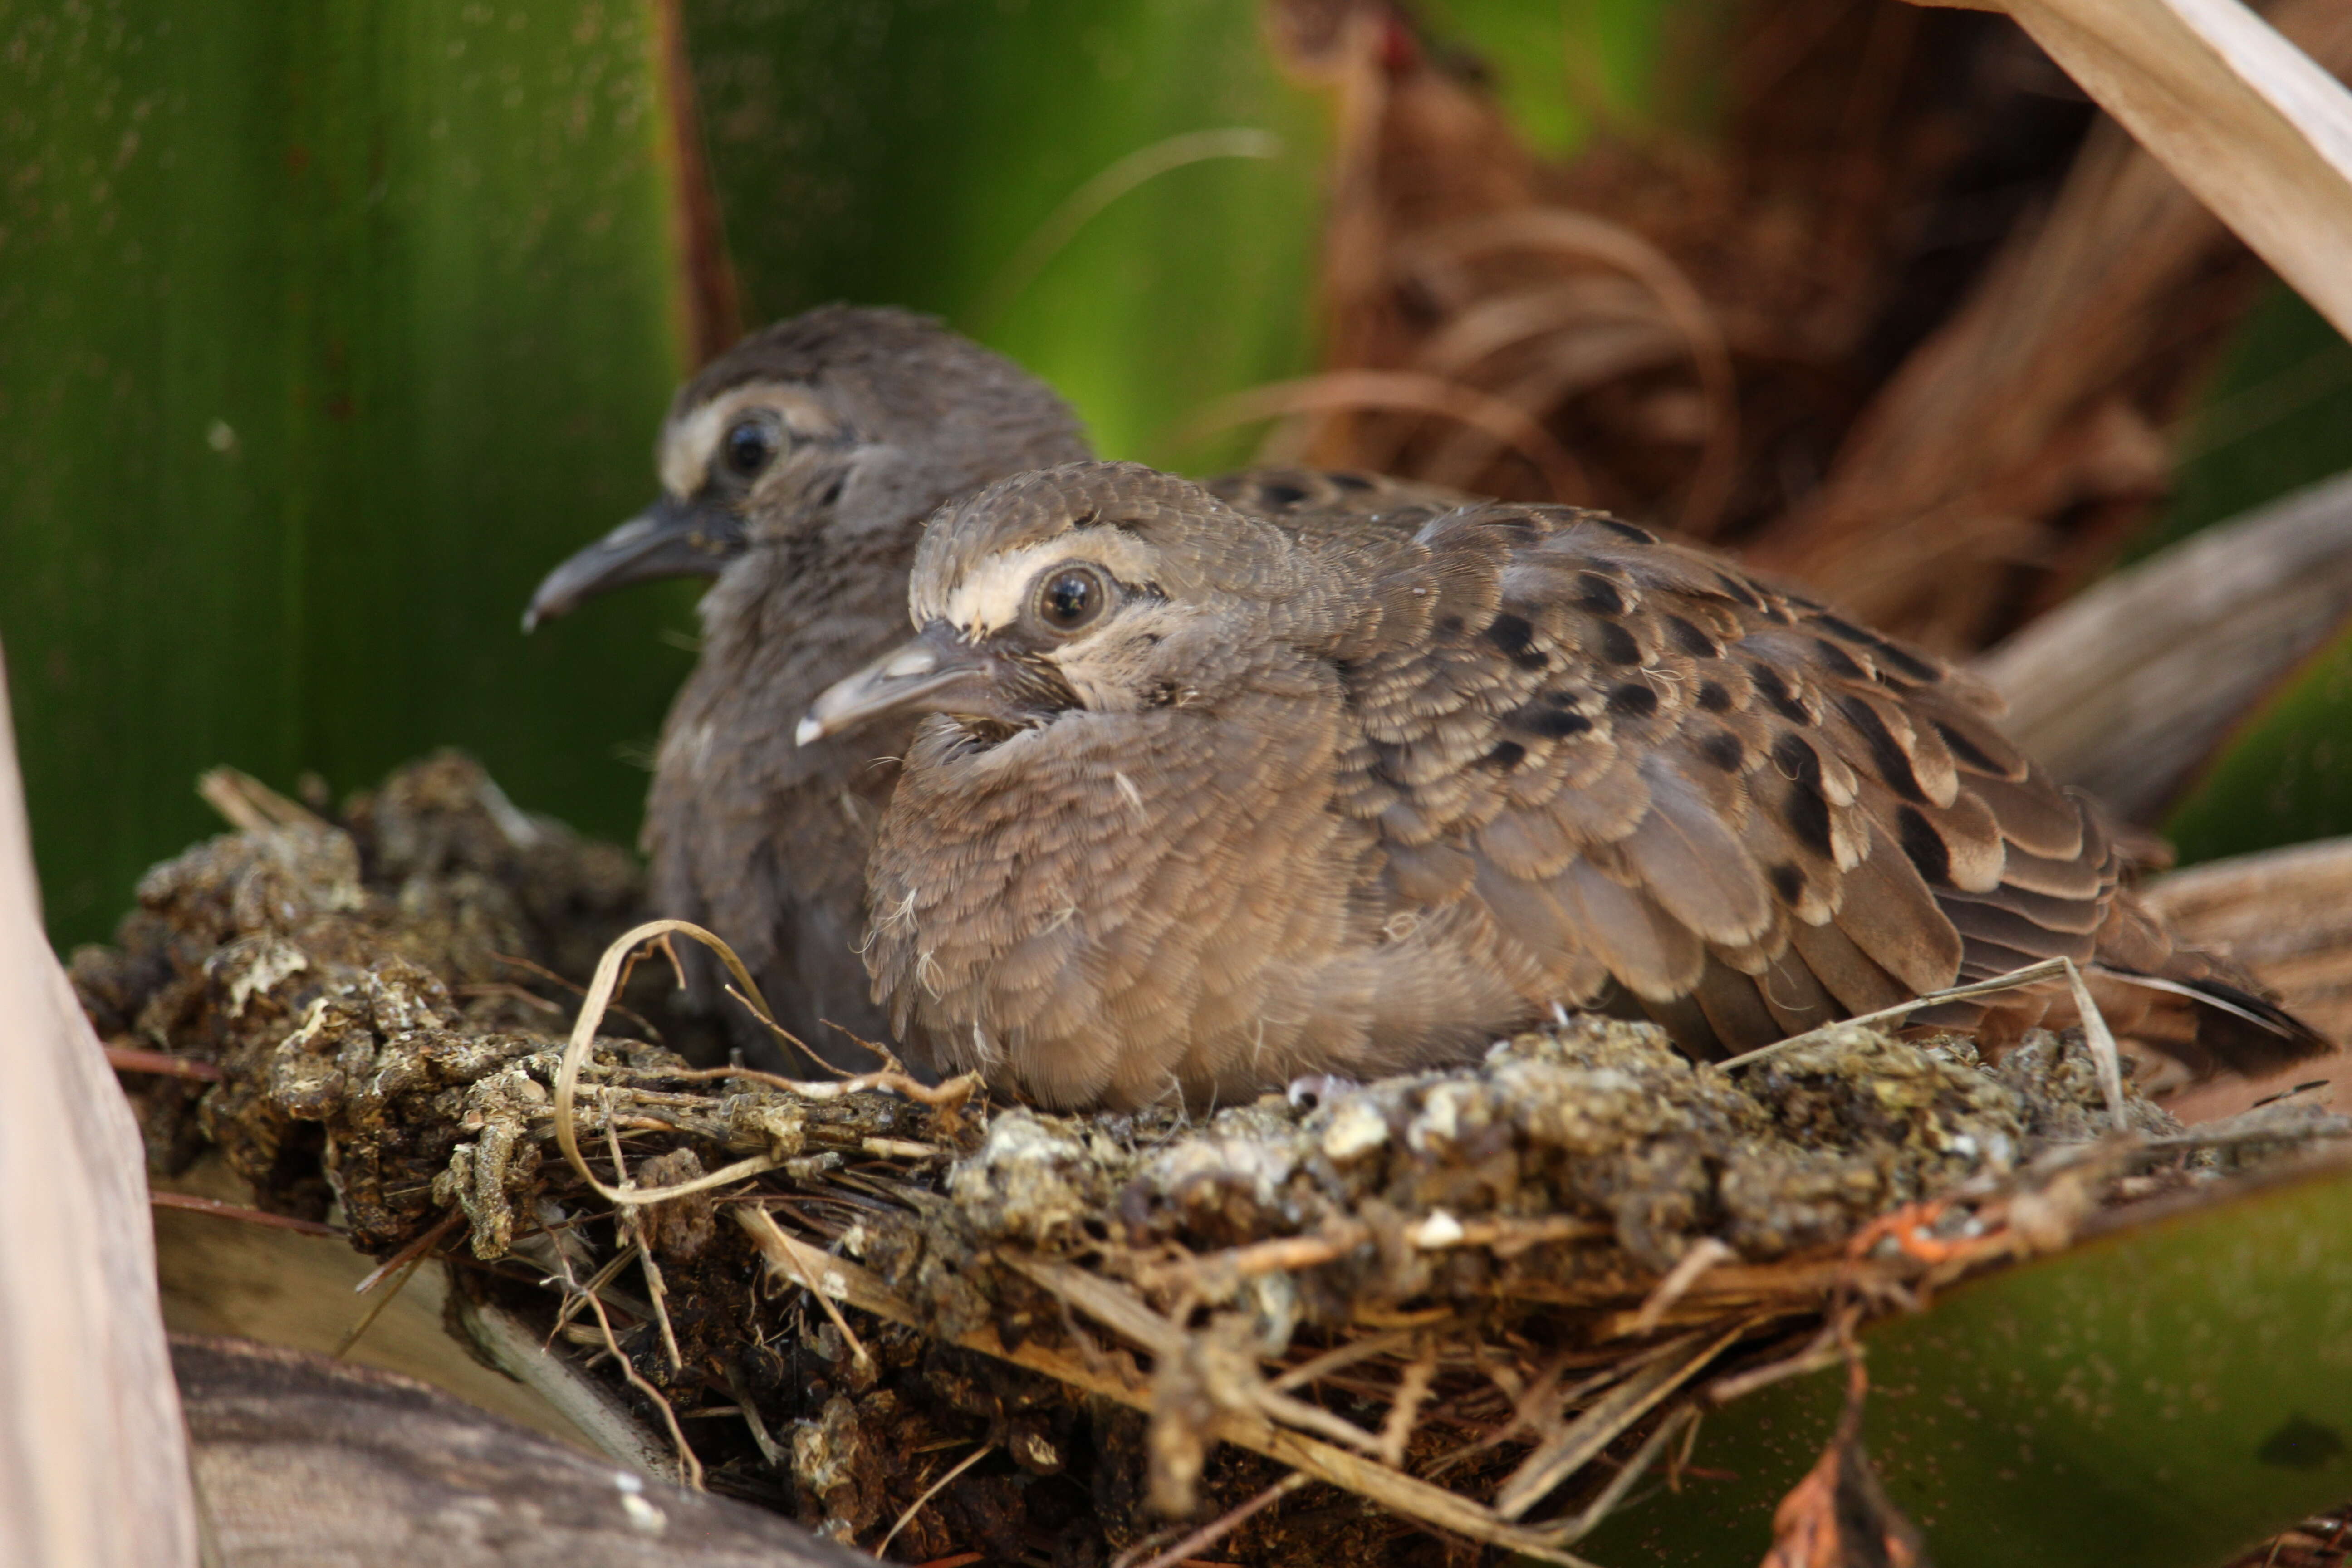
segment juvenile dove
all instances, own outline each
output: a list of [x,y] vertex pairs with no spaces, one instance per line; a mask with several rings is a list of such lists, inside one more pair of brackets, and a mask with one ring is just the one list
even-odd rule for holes
[[[1464,1058],[1559,1006],[1646,1012],[1694,1056],[1714,1058],[2053,954],[2173,982],[2194,996],[2103,981],[2111,1020],[2200,1069],[2267,1068],[2329,1048],[2315,1033],[2176,946],[2118,883],[2126,867],[2085,802],[2059,790],[1994,725],[1997,700],[1970,679],[1708,554],[1601,515],[1559,507],[1399,500],[1361,515],[1312,506],[1253,515],[1190,483],[1133,465],[1076,464],[1004,479],[937,516],[917,551],[908,601],[919,635],[820,696],[797,732],[815,743],[875,719],[925,712],[875,844],[866,963],[897,1033],[944,1069],[970,1069],[1047,1107],[1232,1100],[1310,1072],[1365,1077]],[[2051,1009],[2035,994],[1991,1003],[2012,1031]],[[1978,1022],[1981,1004],[1943,1004],[1935,1022]]]
[[[844,740],[795,748],[789,731],[814,696],[904,636],[908,570],[924,521],[941,504],[1003,476],[1089,456],[1076,416],[1050,388],[1015,364],[928,320],[899,311],[831,306],[759,331],[709,366],[678,392],[656,447],[662,494],[647,510],[558,565],[538,587],[524,618],[526,629],[626,584],[686,574],[717,578],[700,603],[701,654],[666,720],[644,829],[656,912],[703,923],[736,947],[785,1026],[819,1049],[838,1047],[824,1019],[872,1039],[886,1032],[858,951],[868,848],[915,724],[911,712]],[[1369,500],[1434,495],[1395,481],[1273,473],[1219,481],[1235,505],[1295,511],[1361,510]],[[704,1008],[721,1002],[717,967],[690,944],[684,954]],[[731,1004],[720,1009],[754,1058],[774,1061],[772,1044]]]
[[[665,721],[644,829],[656,911],[709,926],[736,947],[785,1026],[814,1047],[833,1041],[826,1018],[872,1038],[883,1031],[857,952],[867,848],[913,725],[910,718],[846,741],[795,749],[789,731],[814,695],[903,637],[908,570],[923,521],[941,503],[1005,475],[1090,455],[1076,416],[1048,387],[1010,362],[927,320],[894,310],[835,307],[814,310],[756,333],[705,369],[677,393],[656,447],[662,494],[642,513],[558,565],[535,591],[524,626],[564,614],[587,598],[631,583],[682,574],[717,578],[700,603],[701,654]],[[692,949],[702,1005],[718,1001],[717,974]],[[772,1045],[745,1029],[742,1044],[766,1060]]]

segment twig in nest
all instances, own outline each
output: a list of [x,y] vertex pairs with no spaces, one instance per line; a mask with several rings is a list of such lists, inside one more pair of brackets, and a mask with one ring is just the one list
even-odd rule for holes
[[1487,1377],[1512,1400],[1512,1414],[1493,1430],[1444,1456],[1426,1471],[1432,1479],[1525,1431],[1546,1439],[1559,1434],[1565,1412],[1580,1407],[1589,1398],[1679,1345],[1673,1340],[1664,1344],[1630,1357],[1612,1358],[1596,1373],[1561,1392],[1557,1392],[1560,1378],[1580,1361],[1568,1352],[1554,1356],[1532,1383],[1511,1387],[1517,1377],[1506,1368],[1485,1366]]
[[981,1446],[932,1483],[905,1510],[873,1551],[875,1557],[881,1557],[890,1543],[923,1506],[934,1496],[993,1449],[995,1444],[983,1442]]
[[518,1002],[547,1015],[559,1017],[563,1010],[560,1004],[531,992],[519,983],[500,981],[460,985],[455,988],[455,994],[464,998],[499,996]]
[[1644,1300],[1631,1324],[1632,1335],[1645,1335],[1655,1331],[1667,1310],[1709,1270],[1720,1263],[1736,1259],[1737,1252],[1717,1237],[1703,1237],[1684,1254]]
[[872,1367],[873,1358],[845,1320],[830,1291],[821,1289],[803,1267],[800,1254],[766,1209],[753,1205],[736,1207],[730,1211],[751,1237],[757,1249],[773,1264],[781,1265],[817,1302],[841,1334],[859,1366]]
[[497,962],[525,970],[577,995],[585,995],[586,987],[527,957],[496,952],[490,955]]
[[347,1354],[402,1291],[425,1259],[426,1252],[421,1249],[410,1256],[393,1279],[390,1289],[386,1289],[370,1305],[361,1317],[341,1339],[332,1352],[332,1359],[341,1360]]
[[443,1219],[414,1239],[357,1283],[354,1288],[354,1294],[365,1294],[374,1289],[388,1275],[426,1253],[453,1231],[464,1217],[463,1209],[453,1209]]
[[628,1383],[655,1404],[661,1413],[679,1458],[684,1482],[698,1491],[703,1488],[703,1467],[685,1437],[674,1408],[657,1388],[646,1379],[618,1345],[602,1301],[593,1294],[586,1297],[587,1306],[595,1315],[607,1349]]
[[1529,1454],[1497,1493],[1493,1509],[1501,1519],[1516,1521],[1600,1453],[1608,1445],[1743,1333],[1750,1324],[1744,1320],[1713,1338],[1696,1331],[1672,1342],[1674,1348],[1615,1386],[1577,1419]]
[[197,1195],[158,1191],[150,1193],[151,1206],[177,1209],[310,1235],[342,1238],[346,1233],[339,1227],[320,1222],[280,1215]]
[[857,1047],[874,1056],[883,1063],[885,1069],[904,1076],[911,1076],[902,1060],[885,1044],[866,1039],[847,1027],[829,1019],[819,1020],[842,1035]]
[[[585,996],[585,987],[551,969],[525,957],[494,952],[491,956],[497,961],[526,971],[576,995]],[[660,1030],[642,1015],[614,1000],[609,1005],[608,1010],[627,1018],[643,1029],[654,1044],[664,1044]],[[514,987],[520,997],[538,1004],[551,1011],[560,1013],[561,1005],[520,987]],[[625,991],[631,973],[630,968],[625,967],[615,989],[618,994]]]
[[559,1277],[567,1288],[566,1300],[559,1308],[546,1342],[551,1345],[554,1337],[566,1328],[583,1304],[583,1295],[601,1293],[634,1258],[640,1247],[633,1241],[591,1276],[583,1287],[571,1276],[568,1261],[563,1260],[563,1271]]
[[1840,1029],[1894,1021],[1941,1003],[1990,994],[2063,975],[2069,984],[2113,1126],[2123,1129],[2125,1108],[2117,1048],[2113,1036],[2091,997],[2079,968],[2063,954],[1990,979],[1932,992],[1886,1008],[1829,1024],[1731,1058],[1717,1065],[1725,1070],[1739,1068],[1801,1046],[1818,1043]]
[[[686,1438],[673,1405],[648,1380],[645,1379],[618,1344],[604,1305],[593,1289],[582,1289],[568,1258],[559,1247],[556,1259],[568,1292],[564,1318],[559,1318],[558,1331],[568,1316],[573,1300],[583,1300],[597,1321],[605,1349],[629,1384],[650,1400],[659,1411],[680,1463],[681,1480],[697,1491],[703,1489],[703,1467]],[[635,1244],[599,1274],[599,1279],[616,1272],[630,1252],[640,1249]]]
[[1715,1379],[1705,1385],[1702,1394],[1709,1404],[1722,1406],[1761,1388],[1843,1363],[1860,1308],[1849,1306],[1841,1319],[1825,1324],[1804,1348],[1791,1355],[1747,1371]]
[[848,1077],[847,1071],[827,1061],[793,1033],[786,1029],[771,1017],[763,1005],[754,1005],[751,998],[732,984],[724,987],[728,994],[752,1012],[756,1020],[772,1033],[776,1038],[804,1055],[819,1068],[836,1077]]
[[[665,1350],[673,1372],[682,1372],[683,1363],[666,1303],[666,1284],[649,1243],[644,1237],[641,1216],[634,1214],[625,1216],[625,1223],[636,1231],[637,1251],[641,1270],[646,1281],[650,1304],[662,1336]],[[628,1175],[618,1133],[608,1108],[604,1129],[614,1172],[624,1189],[635,1188],[634,1180]]]
[[660,920],[639,925],[611,944],[602,955],[562,1058],[554,1091],[553,1124],[558,1142],[570,1165],[595,1193],[619,1206],[640,1205],[720,1187],[774,1168],[778,1162],[769,1155],[753,1156],[698,1178],[658,1189],[625,1193],[601,1181],[588,1166],[579,1146],[575,1102],[579,1075],[593,1048],[596,1029],[615,992],[623,965],[640,943],[675,932],[687,933],[713,950],[744,988],[761,1017],[769,1016],[764,998],[734,951],[719,938],[688,921]]
[[1608,1519],[1675,1436],[1695,1436],[1700,1415],[1698,1405],[1686,1403],[1671,1411],[1632,1458],[1617,1472],[1601,1492],[1574,1519],[1558,1527],[1557,1539],[1564,1545],[1580,1541]]
[[110,1068],[121,1071],[173,1077],[194,1081],[217,1082],[223,1076],[217,1065],[201,1059],[139,1047],[110,1045],[102,1047]]
[[789,1454],[772,1436],[736,1368],[730,1365],[725,1370],[728,1384],[736,1398],[739,1409],[763,1459],[772,1468],[787,1475],[791,1473],[791,1458]]
[[2084,1039],[2095,1065],[2099,1083],[2113,1131],[2126,1131],[2126,1110],[2117,1047],[2111,1031],[2092,996],[2080,970],[2071,960],[2060,958],[2072,990]]
[[886,1089],[923,1104],[944,1108],[958,1107],[969,1101],[981,1086],[976,1075],[962,1075],[933,1087],[906,1075],[888,1071],[857,1075],[835,1083],[812,1083],[748,1068],[730,1066],[667,1072],[664,1077],[692,1082],[733,1078],[759,1082],[810,1099],[830,1099],[867,1089]]
[[1363,1360],[1406,1347],[1414,1340],[1414,1331],[1395,1330],[1340,1344],[1287,1370],[1270,1383],[1273,1389],[1286,1392],[1335,1373]]
[[[1307,1483],[1309,1477],[1294,1471],[1234,1508],[1191,1533],[1142,1564],[1140,1568],[1172,1568],[1218,1542],[1241,1524]],[[1130,1568],[1126,1554],[1113,1563],[1111,1568]]]
[[[1244,1413],[1221,1418],[1214,1435],[1428,1526],[1571,1568],[1591,1568],[1584,1561],[1559,1548],[1541,1531],[1511,1525],[1480,1504],[1430,1482]],[[1152,1393],[1148,1384],[1095,1373],[1076,1356],[1028,1340],[1015,1350],[1005,1347],[992,1328],[982,1328],[954,1341],[962,1347],[1028,1368],[1086,1393],[1103,1394],[1140,1411],[1151,1408]],[[802,1270],[824,1269],[829,1294],[837,1284],[840,1300],[887,1321],[919,1327],[914,1308],[862,1265],[810,1248]],[[773,1244],[799,1257],[804,1247],[777,1228]]]
[[233,826],[243,832],[298,826],[325,829],[332,826],[301,804],[274,791],[256,778],[235,768],[219,765],[200,774],[196,787],[199,795]]
[[1438,1363],[1436,1342],[1433,1336],[1425,1338],[1419,1354],[1405,1368],[1397,1385],[1389,1412],[1378,1437],[1378,1454],[1384,1463],[1401,1468],[1420,1411],[1434,1381]]
[[1232,1247],[1201,1257],[1155,1266],[1144,1271],[1140,1281],[1156,1293],[1214,1300],[1224,1300],[1244,1280],[1275,1272],[1291,1272],[1337,1261],[1372,1239],[1370,1227],[1358,1221],[1335,1219],[1327,1222],[1319,1234],[1276,1238]]

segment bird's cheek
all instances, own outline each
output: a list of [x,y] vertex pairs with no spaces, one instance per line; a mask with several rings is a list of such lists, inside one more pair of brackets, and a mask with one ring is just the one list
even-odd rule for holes
[[1080,663],[1061,668],[1061,676],[1077,707],[1094,712],[1123,712],[1135,710],[1143,705],[1124,681],[1105,678],[1105,673]]

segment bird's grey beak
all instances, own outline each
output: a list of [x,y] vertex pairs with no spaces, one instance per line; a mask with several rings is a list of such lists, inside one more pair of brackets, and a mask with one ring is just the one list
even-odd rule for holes
[[980,684],[989,675],[988,657],[963,641],[945,621],[934,621],[919,635],[826,689],[816,699],[795,730],[795,744],[804,746],[821,739],[850,731],[881,717],[900,712],[937,710],[939,700],[953,689]]
[[637,515],[559,564],[540,583],[521,620],[526,634],[541,623],[564,615],[587,599],[624,585],[673,576],[716,576],[747,548],[743,521],[725,506],[709,501],[683,501],[666,495]]

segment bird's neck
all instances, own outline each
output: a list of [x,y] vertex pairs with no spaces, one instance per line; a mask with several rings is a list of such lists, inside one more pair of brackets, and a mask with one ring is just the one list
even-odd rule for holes
[[906,606],[913,530],[899,537],[798,552],[780,545],[755,549],[716,582],[702,602],[703,647],[694,683],[726,691],[730,706],[757,708],[780,720],[787,731],[815,695],[909,635]]

